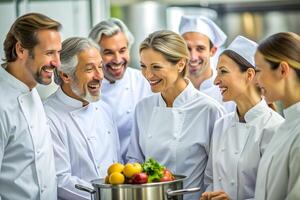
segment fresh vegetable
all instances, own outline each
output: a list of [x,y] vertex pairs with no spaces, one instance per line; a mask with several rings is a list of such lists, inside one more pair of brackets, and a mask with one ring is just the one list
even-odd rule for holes
[[148,176],[148,182],[156,182],[160,181],[160,180],[163,176],[163,172],[165,168],[161,165],[155,160],[151,158],[150,157],[147,161],[142,164],[143,172],[145,172]]

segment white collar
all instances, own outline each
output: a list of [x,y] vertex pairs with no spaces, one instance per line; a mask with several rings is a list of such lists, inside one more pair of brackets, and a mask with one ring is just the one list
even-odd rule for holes
[[[246,123],[250,123],[254,121],[258,118],[264,113],[266,109],[270,109],[269,108],[265,100],[263,99],[253,107],[246,112],[244,118]],[[236,109],[235,114],[235,120],[238,121],[239,121],[239,119],[238,114]]]
[[202,91],[207,89],[213,86],[216,86],[214,85],[214,81],[215,79],[217,74],[216,70],[215,70],[211,68],[212,72],[212,76],[209,78],[203,81],[200,86],[199,90]]
[[284,116],[286,120],[286,121],[290,121],[299,120],[300,112],[300,102],[298,102],[294,104],[283,110]]
[[83,106],[83,102],[82,102],[78,100],[68,96],[68,95],[65,94],[61,88],[62,87],[59,87],[56,92],[56,96],[57,96],[59,100],[68,106],[72,108],[82,108]]
[[[185,104],[191,97],[192,96],[194,95],[196,90],[191,82],[187,78],[188,84],[186,87],[175,99],[173,103],[173,107],[180,107],[180,106]],[[162,107],[166,107],[166,104],[161,94],[160,92],[158,105]]]
[[30,91],[30,90],[28,86],[26,84],[19,80],[11,74],[6,71],[3,67],[0,67],[0,79],[2,79],[9,83],[11,86],[23,93],[31,92]]

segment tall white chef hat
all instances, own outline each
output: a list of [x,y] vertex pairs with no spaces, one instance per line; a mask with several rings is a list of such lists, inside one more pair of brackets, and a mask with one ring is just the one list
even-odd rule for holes
[[231,50],[235,52],[241,56],[245,59],[253,66],[255,66],[254,56],[258,45],[257,43],[245,37],[238,35],[225,50]]
[[202,16],[189,15],[185,15],[181,17],[181,19],[179,27],[179,33],[182,35],[187,32],[198,32],[205,35],[210,39],[214,46],[218,47],[222,45],[225,41],[227,38],[226,34],[210,19],[206,17]]

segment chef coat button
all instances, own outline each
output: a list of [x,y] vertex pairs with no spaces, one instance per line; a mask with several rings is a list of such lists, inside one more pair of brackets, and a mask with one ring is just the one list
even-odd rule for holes
[[234,185],[235,183],[232,179],[230,183],[232,185]]
[[95,107],[95,110],[98,110],[98,107]]
[[32,125],[30,125],[30,129],[33,129],[35,127]]
[[220,177],[217,179],[220,181],[223,179]]
[[225,148],[222,148],[221,151],[224,152],[225,150]]
[[112,132],[108,131],[107,130],[107,134],[110,134]]
[[129,90],[129,87],[124,88],[127,90]]
[[40,154],[40,149],[38,149],[37,152],[37,154]]
[[127,110],[126,113],[129,114],[130,112],[130,110]]
[[179,114],[182,114],[182,111],[178,111]]
[[235,154],[239,154],[239,152],[237,151],[235,151]]

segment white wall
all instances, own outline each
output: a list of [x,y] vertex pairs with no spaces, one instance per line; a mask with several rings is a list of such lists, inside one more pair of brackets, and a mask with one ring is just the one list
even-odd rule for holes
[[[20,15],[31,12],[37,12],[42,13],[60,22],[63,27],[61,31],[63,40],[69,37],[74,36],[78,36],[87,37],[90,30],[89,5],[89,0],[78,0],[74,1],[70,0],[65,1],[25,1],[25,3],[21,3],[19,7],[20,9]],[[16,18],[15,4],[13,1],[9,3],[0,3],[0,34],[1,46],[0,53],[2,59],[4,56],[3,47],[3,43],[7,33],[12,24]],[[53,82],[50,86],[45,86],[39,85],[37,88],[40,94],[43,99],[55,91],[57,87]]]

